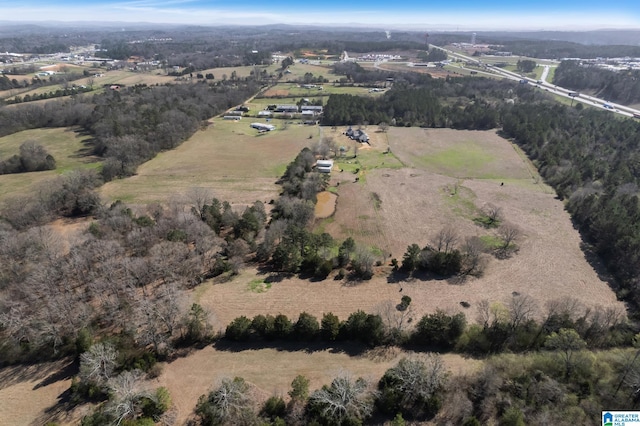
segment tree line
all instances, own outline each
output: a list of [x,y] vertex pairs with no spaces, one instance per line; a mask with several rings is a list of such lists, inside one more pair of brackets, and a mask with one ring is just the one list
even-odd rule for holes
[[357,343],[370,348],[393,345],[416,351],[456,352],[477,356],[504,353],[523,353],[545,349],[553,335],[562,331],[575,333],[584,343],[583,348],[596,349],[632,346],[636,335],[632,325],[626,320],[624,310],[619,308],[587,307],[572,299],[551,300],[544,308],[528,295],[514,294],[506,303],[482,301],[478,304],[475,323],[468,324],[465,313],[450,314],[440,310],[415,319],[411,297],[403,296],[395,303],[388,301],[378,306],[376,313],[369,313],[359,310],[350,314],[346,320],[340,321],[338,317],[329,311],[319,319],[306,312],[300,313],[297,320],[289,319],[285,314],[269,315],[257,315],[251,319],[245,316],[236,317],[225,329],[224,338],[231,342],[259,342],[268,346],[277,346],[284,342],[298,342],[300,346],[315,345],[320,341],[325,345],[338,345],[342,342]]
[[326,103],[323,118],[323,124],[328,125],[377,124],[383,122],[398,126],[446,127],[458,129],[472,129],[483,130],[495,128],[499,125],[500,111],[495,104],[498,98],[502,103],[504,98],[517,96],[526,102],[541,96],[526,88],[521,88],[516,84],[476,78],[448,78],[439,80],[426,78],[414,82],[400,78],[394,82],[394,88],[378,98],[373,98],[350,95],[332,95]]
[[578,61],[562,61],[555,71],[553,83],[557,85],[579,91],[584,90],[592,92],[598,97],[622,104],[630,104],[637,103],[640,99],[640,72],[636,70],[627,70],[613,71],[601,68],[594,65],[584,64]]
[[600,57],[608,58],[625,57],[636,57],[640,56],[640,47],[631,45],[605,45],[583,44],[569,41],[555,40],[521,40],[501,40],[494,45],[493,41],[488,42],[492,48],[498,51],[510,51],[515,55],[536,58],[552,59],[573,58],[594,59]]
[[[414,354],[402,359],[376,383],[350,377],[348,385],[343,374],[314,393],[304,392],[305,398],[296,399],[297,391],[307,378],[294,378],[288,404],[277,394],[265,401],[263,406],[248,402],[241,404],[244,410],[232,412],[221,411],[220,391],[232,387],[245,398],[250,391],[242,379],[223,380],[220,387],[201,397],[195,409],[203,424],[225,424],[239,421],[238,414],[248,424],[255,424],[267,418],[269,424],[354,424],[374,424],[382,418],[388,421],[422,421],[435,418],[457,424],[478,425],[494,420],[507,424],[539,423],[541,419],[565,419],[569,410],[586,424],[598,424],[590,414],[602,406],[621,407],[639,406],[634,394],[639,385],[640,365],[637,359],[638,337],[624,319],[624,311],[613,308],[586,308],[571,298],[550,301],[543,309],[529,296],[516,294],[505,304],[483,301],[477,305],[476,324],[468,324],[464,313],[450,314],[440,311],[424,315],[413,328],[408,327],[412,318],[410,297],[404,295],[397,305],[385,304],[373,315],[358,310],[343,321],[329,311],[320,319],[303,311],[294,322],[282,314],[235,318],[226,328],[225,339],[233,342],[228,350],[247,341],[276,347],[285,342],[296,342],[294,348],[340,347],[341,342],[357,342],[369,348],[399,345]],[[480,371],[465,375],[446,375],[441,360],[428,351],[446,352],[451,351],[472,355],[494,354]],[[339,385],[342,393],[357,389],[368,395],[368,405],[361,411],[344,408],[328,409],[332,401],[339,406],[346,400],[336,399]],[[637,349],[591,352],[587,350],[633,345]],[[504,406],[505,398],[513,402]],[[610,366],[601,369],[602,362]]]
[[560,196],[567,200],[567,207],[581,232],[596,254],[601,258],[616,281],[614,287],[619,297],[630,303],[632,315],[637,316],[640,300],[635,289],[640,272],[638,258],[640,254],[640,208],[638,198],[639,173],[638,162],[640,158],[637,134],[640,129],[640,124],[630,119],[613,119],[606,112],[587,109],[577,109],[555,104],[547,105],[543,108],[534,104],[518,104],[506,111],[502,116],[503,134],[514,139],[534,162],[547,182],[552,185]]

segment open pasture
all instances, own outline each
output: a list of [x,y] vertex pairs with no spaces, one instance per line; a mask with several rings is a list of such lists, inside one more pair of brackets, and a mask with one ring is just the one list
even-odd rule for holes
[[524,179],[531,178],[531,171],[523,163],[522,158],[508,141],[500,137],[493,131],[462,131],[445,129],[398,128],[390,127],[388,133],[389,145],[393,153],[408,166],[455,178],[492,179]]
[[[487,204],[492,204],[501,209],[504,221],[517,226],[521,234],[516,242],[520,250],[510,258],[501,261],[487,254],[488,265],[482,278],[469,278],[463,283],[453,284],[446,280],[389,281],[390,266],[379,267],[371,280],[359,283],[333,280],[333,276],[319,283],[292,277],[275,282],[263,292],[254,292],[249,283],[266,277],[248,269],[232,281],[222,284],[208,283],[198,289],[195,299],[213,313],[218,327],[223,327],[239,315],[275,314],[282,313],[294,318],[303,311],[319,316],[330,311],[342,318],[359,309],[371,312],[379,311],[382,305],[400,301],[399,289],[412,298],[415,318],[439,309],[451,312],[466,312],[469,321],[475,321],[477,304],[483,300],[507,302],[515,293],[530,295],[538,304],[540,314],[549,300],[570,297],[576,298],[585,305],[621,306],[612,291],[587,261],[580,247],[581,240],[561,202],[550,188],[542,183],[527,159],[494,132],[462,132],[446,129],[391,129],[388,134],[369,132],[376,136],[370,148],[360,149],[357,159],[347,157],[336,163],[336,168],[344,168],[344,172],[332,172],[333,191],[338,193],[336,212],[332,217],[317,221],[317,228],[339,240],[350,236],[376,254],[377,258],[387,264],[393,256],[400,260],[408,245],[416,243],[422,247],[432,242],[436,233],[447,227],[455,228],[462,242],[466,237],[494,237],[495,231],[478,226],[473,220]],[[478,164],[471,168],[468,162],[453,159],[452,148],[462,157],[473,155]],[[383,154],[384,140],[388,135],[393,154]],[[368,165],[354,162],[369,158]],[[462,308],[461,302],[470,303],[470,309]],[[436,159],[426,161],[427,152]],[[325,135],[332,135],[331,131],[324,128]],[[342,135],[335,134],[340,144]],[[398,159],[409,165],[404,168]]]
[[91,405],[84,405],[65,411],[55,407],[58,402],[64,399],[72,382],[71,378],[75,371],[73,360],[67,358],[62,360],[31,365],[27,366],[21,365],[0,369],[0,423],[5,426],[44,425],[55,417],[57,424],[72,425],[79,424],[81,417],[89,413]]
[[11,156],[19,154],[19,146],[26,141],[34,141],[44,147],[56,160],[56,169],[47,171],[0,175],[0,201],[10,196],[26,193],[39,183],[63,173],[78,169],[99,167],[101,163],[98,158],[88,155],[89,148],[85,144],[88,138],[79,134],[68,128],[54,128],[52,129],[36,129],[24,131],[0,138],[0,159],[6,159]]
[[105,200],[121,200],[133,204],[162,203],[173,197],[181,197],[188,193],[191,187],[209,188],[214,196],[232,203],[249,204],[257,200],[266,201],[276,197],[281,188],[275,183],[285,170],[287,164],[292,161],[301,149],[317,140],[318,130],[312,127],[290,124],[283,130],[283,121],[273,120],[278,129],[272,132],[260,133],[249,124],[256,119],[244,119],[237,121],[227,121],[216,117],[208,129],[199,131],[176,149],[161,153],[152,160],[140,166],[135,176],[110,182],[102,187],[101,192]]
[[330,66],[307,64],[297,62],[287,69],[291,72],[283,74],[283,80],[295,80],[304,78],[305,74],[310,73],[315,77],[322,76],[330,80],[331,81],[335,76],[331,73],[332,71]]
[[81,78],[65,84],[49,85],[29,88],[0,91],[0,98],[12,99],[16,95],[23,97],[26,95],[38,95],[64,89],[64,87],[81,86],[93,87],[94,91],[89,93],[95,93],[102,90],[104,86],[116,85],[131,86],[138,84],[157,85],[172,84],[180,82],[174,77],[165,75],[162,71],[158,70],[150,72],[136,72],[124,70],[115,70],[113,71],[103,71],[101,77],[94,76]]
[[258,65],[256,66],[246,66],[226,67],[212,68],[195,72],[193,74],[195,79],[196,74],[202,74],[203,76],[207,74],[213,74],[214,78],[214,82],[218,80],[231,79],[233,72],[239,78],[249,77],[251,73],[257,70],[260,74],[264,69],[269,74],[277,73],[278,65],[272,65],[266,66],[262,65]]

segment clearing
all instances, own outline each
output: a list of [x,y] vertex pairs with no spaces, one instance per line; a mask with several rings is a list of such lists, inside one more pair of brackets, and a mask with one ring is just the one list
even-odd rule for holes
[[31,140],[43,146],[56,159],[56,169],[48,171],[0,175],[0,201],[12,196],[29,192],[38,183],[55,177],[62,173],[78,169],[99,167],[101,163],[98,158],[87,154],[89,150],[85,142],[90,138],[80,134],[69,128],[50,128],[46,129],[36,129],[19,132],[0,138],[0,159],[6,159],[11,156],[19,154],[19,148],[22,143]]
[[176,149],[158,154],[155,158],[139,167],[135,176],[110,182],[103,186],[100,191],[106,201],[120,200],[134,204],[164,203],[173,197],[182,197],[193,187],[209,188],[214,196],[234,204],[251,204],[257,200],[267,202],[276,197],[281,190],[276,182],[283,174],[288,163],[292,161],[301,149],[317,140],[318,128],[289,124],[274,120],[277,130],[261,133],[250,127],[250,120],[226,121],[221,118],[215,118],[211,126],[196,133]]

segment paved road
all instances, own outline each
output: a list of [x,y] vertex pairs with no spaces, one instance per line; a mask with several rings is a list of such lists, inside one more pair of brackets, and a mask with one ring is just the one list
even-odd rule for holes
[[636,114],[640,117],[640,111],[626,106],[609,102],[603,99],[587,95],[581,94],[577,97],[571,96],[575,91],[554,85],[546,81],[549,71],[549,66],[545,66],[540,82],[534,79],[522,76],[516,73],[497,67],[483,64],[481,60],[437,46],[431,45],[433,47],[445,51],[449,56],[470,62],[475,63],[480,66],[485,66],[494,73],[503,77],[520,82],[524,81],[528,84],[532,84],[536,87],[559,96],[570,98],[579,99],[580,102],[613,112],[623,116],[632,117]]

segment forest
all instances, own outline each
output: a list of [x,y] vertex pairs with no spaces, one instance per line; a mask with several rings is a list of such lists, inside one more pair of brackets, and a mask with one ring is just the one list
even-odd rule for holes
[[606,58],[635,57],[640,56],[640,47],[632,45],[603,45],[583,44],[574,42],[557,40],[492,40],[490,39],[486,42],[494,49],[500,51],[509,51],[518,56],[524,56],[533,58],[548,59],[576,58],[589,59],[594,59],[599,57]]
[[591,92],[599,97],[610,101],[627,105],[636,103],[640,101],[640,71],[634,70],[613,71],[601,68],[593,65],[583,64],[578,61],[562,61],[558,67],[554,76],[554,84],[575,90],[583,90]]

